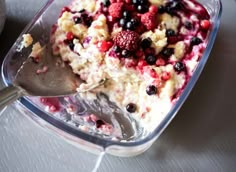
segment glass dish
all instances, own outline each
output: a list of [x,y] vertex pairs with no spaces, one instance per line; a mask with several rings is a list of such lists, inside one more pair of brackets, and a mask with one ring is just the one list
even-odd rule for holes
[[[212,26],[211,30],[208,36],[208,45],[192,77],[185,88],[179,99],[170,111],[156,128],[155,130],[144,137],[131,141],[117,141],[104,138],[97,134],[91,133],[87,133],[79,129],[75,126],[50,114],[40,107],[30,99],[26,97],[20,98],[15,104],[21,112],[31,118],[44,128],[57,134],[73,144],[89,151],[98,153],[104,151],[110,154],[120,156],[133,156],[142,153],[149,148],[152,144],[160,135],[175,116],[182,105],[190,93],[201,73],[207,61],[215,40],[219,27],[222,10],[222,5],[220,0],[197,0],[202,4],[203,4],[210,14]],[[23,34],[28,33],[32,34],[35,40],[39,41],[43,45],[48,44],[50,32],[52,26],[56,21],[62,7],[67,5],[72,0],[63,0],[61,1],[49,0],[46,5],[42,8],[32,20],[30,24],[26,27],[6,56],[2,68],[2,75],[5,85],[11,84],[17,72],[21,65],[30,53],[31,49],[24,49],[19,52],[19,47],[21,43]]]

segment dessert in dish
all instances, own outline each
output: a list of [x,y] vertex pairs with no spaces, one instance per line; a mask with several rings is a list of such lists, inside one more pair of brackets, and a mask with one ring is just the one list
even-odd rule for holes
[[[208,13],[202,5],[193,0],[82,0],[72,0],[71,4],[63,8],[57,23],[53,26],[51,38],[51,42],[54,55],[58,56],[70,65],[75,74],[77,74],[86,82],[77,88],[78,92],[86,89],[106,78],[107,82],[103,85],[87,93],[78,93],[83,99],[90,100],[95,100],[98,93],[103,93],[107,95],[110,101],[115,102],[118,107],[127,115],[134,119],[147,131],[153,131],[169,112],[181,94],[192,75],[206,47],[208,31],[211,26]],[[84,117],[88,120],[97,123],[98,128],[105,128],[105,130],[110,132],[113,126],[109,125],[91,114]],[[54,105],[55,101],[51,101],[47,99],[41,99],[45,105]],[[70,113],[75,112],[71,106],[66,108]],[[59,109],[57,104],[56,106],[51,106],[54,112]]]

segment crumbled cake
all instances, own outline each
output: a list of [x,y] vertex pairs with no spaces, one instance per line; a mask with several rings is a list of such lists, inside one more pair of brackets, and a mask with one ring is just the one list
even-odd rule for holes
[[73,72],[77,74],[86,82],[77,88],[78,92],[96,84],[103,79],[107,77],[108,81],[103,85],[90,92],[84,93],[78,93],[84,98],[90,100],[95,99],[97,93],[102,92],[106,94],[112,102],[114,102],[126,113],[136,120],[148,131],[152,131],[163,119],[178,99],[194,71],[199,61],[206,46],[207,40],[207,33],[211,26],[208,13],[203,6],[193,0],[104,0],[73,0],[68,7],[64,7],[51,35],[51,41],[54,55],[58,55],[71,66]]

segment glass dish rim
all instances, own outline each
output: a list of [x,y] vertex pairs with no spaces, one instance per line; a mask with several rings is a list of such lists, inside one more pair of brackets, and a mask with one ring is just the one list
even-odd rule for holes
[[[89,142],[106,148],[112,146],[132,147],[139,146],[154,140],[161,134],[173,119],[189,95],[191,91],[195,85],[208,59],[216,38],[220,23],[220,19],[222,14],[222,4],[221,0],[213,0],[219,4],[214,22],[214,24],[210,34],[209,35],[207,46],[192,76],[178,100],[173,107],[165,117],[154,131],[144,138],[140,140],[133,142],[120,142],[109,140],[81,131],[50,115],[39,109],[24,97],[18,100],[18,104],[19,103],[24,106],[27,110],[31,112],[38,117],[44,120],[53,126],[71,135],[81,139]],[[48,0],[44,6],[39,10],[30,22],[21,33],[5,57],[9,56],[13,48],[17,46],[17,42],[21,39],[21,36],[29,30],[35,23],[38,19],[44,12],[55,0]],[[5,58],[2,64],[1,72],[3,83],[7,86],[11,84],[7,79],[5,73],[4,67],[7,62],[7,58]]]

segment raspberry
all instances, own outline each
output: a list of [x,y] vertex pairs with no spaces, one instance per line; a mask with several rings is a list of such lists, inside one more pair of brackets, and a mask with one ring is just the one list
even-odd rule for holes
[[138,48],[139,38],[139,34],[133,31],[122,31],[118,33],[113,39],[114,43],[122,49],[127,49],[125,50],[133,51],[137,49]]
[[121,18],[122,16],[122,14],[124,3],[120,2],[116,2],[118,3],[114,3],[110,5],[108,11],[110,15],[111,16],[115,18]]
[[157,24],[157,19],[155,14],[148,12],[144,14],[141,16],[141,22],[145,25],[146,29],[151,30],[155,28]]

